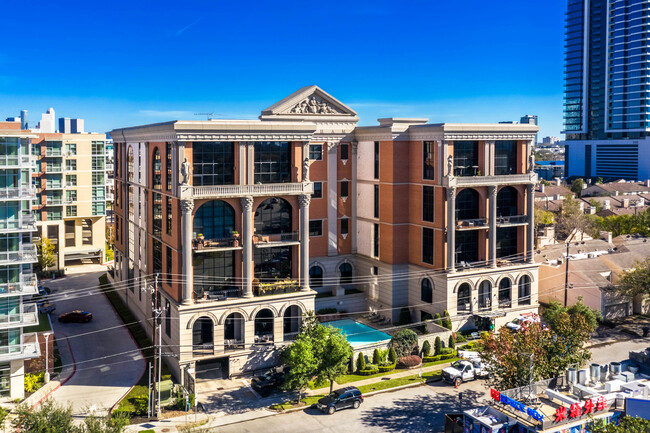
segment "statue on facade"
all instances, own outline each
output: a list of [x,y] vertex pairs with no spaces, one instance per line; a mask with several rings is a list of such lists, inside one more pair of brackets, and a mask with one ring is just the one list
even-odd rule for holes
[[309,182],[309,173],[310,161],[308,157],[306,157],[303,162],[303,182]]
[[531,153],[529,156],[529,173],[530,173],[534,172],[535,158],[534,152],[532,150]]
[[181,165],[180,171],[181,177],[181,184],[184,185],[188,185],[191,175],[191,171],[190,164],[187,159],[188,158],[184,158],[184,160],[182,164]]
[[447,159],[447,170],[448,176],[453,176],[453,156],[451,155],[449,155]]

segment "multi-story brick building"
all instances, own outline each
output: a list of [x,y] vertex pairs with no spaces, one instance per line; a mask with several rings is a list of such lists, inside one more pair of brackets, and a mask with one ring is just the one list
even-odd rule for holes
[[160,304],[163,310],[162,341],[176,356],[170,360],[177,377],[185,366],[195,365],[201,371],[223,371],[226,375],[249,371],[274,362],[275,348],[295,337],[303,312],[328,307],[352,314],[372,310],[395,322],[406,307],[415,322],[449,310],[457,328],[485,325],[537,309],[537,269],[532,260],[532,189],[536,180],[529,157],[538,127],[530,124],[426,124],[426,119],[381,119],[378,127],[357,127],[357,113],[315,86],[305,87],[263,111],[259,120],[174,121],[111,131],[115,149],[115,234],[117,279],[132,283],[120,293],[140,319],[152,318],[150,286],[153,275],[160,275]]
[[37,195],[34,206],[40,236],[49,238],[56,247],[56,268],[63,268],[66,264],[80,260],[93,260],[97,262],[103,262],[105,254],[106,204],[106,181],[105,144],[106,138],[104,134],[86,133],[63,134],[59,133],[35,133],[32,142],[32,151],[35,159],[36,169],[33,174],[33,182],[36,187]]
[[36,231],[36,222],[31,210],[31,204],[35,197],[31,182],[32,162],[30,140],[33,136],[27,131],[21,130],[19,122],[0,122],[0,397],[7,397],[13,400],[24,398],[24,360],[40,357],[40,347],[38,343],[36,333],[24,333],[22,328],[38,324],[37,309],[35,303],[23,303],[23,297],[37,293],[37,280],[32,271],[33,264],[37,262],[36,249],[32,242],[32,236]]

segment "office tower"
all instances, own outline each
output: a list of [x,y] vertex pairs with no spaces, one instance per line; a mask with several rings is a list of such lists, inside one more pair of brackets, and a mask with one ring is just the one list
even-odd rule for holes
[[[303,312],[327,309],[342,314],[369,311],[394,324],[406,315],[416,322],[450,311],[454,330],[499,326],[521,314],[537,311],[537,266],[533,261],[533,187],[537,179],[529,163],[537,127],[531,124],[427,124],[427,119],[380,119],[378,126],[358,127],[356,112],[316,86],[304,87],[261,112],[258,120],[175,121],[112,130],[115,152],[115,276],[128,289],[118,292],[140,321],[151,318],[152,300],[162,308],[162,342],[176,355],[167,359],[175,376],[185,378],[184,372],[195,371],[198,377],[230,377],[275,364],[276,351],[296,336]],[[158,273],[159,295],[157,301],[148,289]]]
[[645,61],[647,52],[650,47],[645,33],[646,19],[643,11],[650,6],[650,0],[569,0],[566,18],[565,69],[564,132],[566,136],[566,172],[568,177],[585,177],[622,178],[636,180],[650,178],[650,107],[647,103],[650,80],[650,66]]
[[0,387],[0,397],[8,397],[12,399],[20,399],[24,397],[24,360],[41,356],[36,333],[24,333],[22,328],[39,324],[36,304],[23,302],[24,296],[37,294],[37,281],[31,267],[37,262],[36,246],[32,243],[32,237],[36,229],[34,216],[31,211],[31,204],[34,198],[34,192],[31,185],[32,162],[30,155],[30,139],[34,136],[28,132],[20,129],[20,123],[12,122],[0,122],[0,174],[3,180],[0,190],[0,306]]

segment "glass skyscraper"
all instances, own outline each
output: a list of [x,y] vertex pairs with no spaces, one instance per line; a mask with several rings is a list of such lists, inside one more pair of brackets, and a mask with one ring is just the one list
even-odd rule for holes
[[568,0],[566,19],[564,113],[564,122],[566,137],[566,176],[638,179],[650,179],[650,93],[650,63],[646,61],[650,48],[647,29],[650,18],[650,1],[638,0]]

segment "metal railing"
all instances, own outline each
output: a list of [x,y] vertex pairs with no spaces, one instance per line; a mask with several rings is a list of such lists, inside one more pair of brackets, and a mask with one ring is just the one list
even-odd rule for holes
[[191,193],[194,198],[216,198],[246,196],[265,196],[286,195],[313,194],[313,183],[310,182],[306,183],[290,183],[268,184],[236,185],[195,186],[191,188]]
[[32,160],[30,155],[0,155],[0,167],[18,168],[21,167],[31,167],[33,161]]
[[224,350],[226,351],[239,350],[243,350],[245,347],[244,340],[228,339],[224,341]]
[[33,214],[24,215],[14,220],[5,219],[0,221],[0,232],[13,231],[17,230],[26,231],[36,231],[36,223],[35,218]]
[[34,197],[35,195],[33,188],[29,187],[8,187],[4,188],[0,188],[0,199],[29,199]]
[[46,205],[62,205],[64,200],[63,201],[63,197],[46,197]]
[[41,353],[37,333],[22,334],[22,341],[20,344],[4,346],[0,346],[0,361],[6,361],[22,359],[26,359],[40,357]]
[[20,304],[20,312],[5,314],[0,313],[0,328],[5,328],[21,326],[30,326],[38,324],[37,304],[33,303],[27,304]]
[[524,224],[528,223],[528,216],[526,215],[518,215],[514,216],[503,216],[497,217],[496,221],[498,225],[507,225]]
[[241,246],[239,238],[233,237],[227,237],[229,238],[208,239],[200,240],[192,240],[192,246],[194,250],[210,249],[231,248],[235,248]]
[[264,235],[262,234],[253,236],[253,243],[259,246],[259,244],[278,243],[282,243],[297,242],[300,240],[298,230],[293,232],[276,234],[272,234]]
[[38,261],[37,257],[37,253],[36,246],[32,244],[21,244],[18,250],[12,251],[0,251],[0,264],[14,263],[18,262],[23,263],[34,263]]
[[243,295],[243,290],[239,288],[235,289],[213,290],[208,289],[210,288],[203,287],[203,292],[194,293],[194,301],[198,303],[211,302],[215,302],[224,301],[230,298],[241,298]]
[[458,229],[479,228],[487,227],[487,218],[476,218],[474,219],[457,219],[457,223],[456,226]]
[[37,279],[35,274],[21,274],[18,282],[14,282],[0,283],[0,297],[8,296],[36,294],[38,292],[37,285]]

